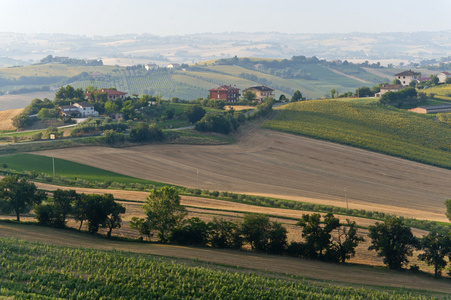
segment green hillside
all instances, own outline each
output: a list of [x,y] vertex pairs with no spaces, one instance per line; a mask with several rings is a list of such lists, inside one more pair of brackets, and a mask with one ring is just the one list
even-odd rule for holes
[[282,94],[290,97],[297,89],[310,99],[323,97],[330,94],[330,89],[335,89],[341,92],[354,91],[363,85],[372,86],[387,79],[353,65],[339,68],[333,64],[307,57],[303,61],[293,60],[251,59],[244,58],[230,61],[226,60],[212,61],[191,66],[185,70],[168,70],[164,68],[152,71],[147,71],[141,66],[126,67],[110,66],[80,66],[57,63],[39,64],[20,67],[0,68],[0,93],[21,93],[37,91],[47,91],[68,84],[78,88],[85,88],[91,84],[99,88],[114,87],[129,94],[146,94],[157,95],[161,94],[163,98],[177,98],[189,100],[207,96],[209,89],[222,85],[235,85],[241,89],[257,85],[267,85],[276,90],[276,97]]
[[404,158],[446,168],[451,168],[451,146],[448,141],[451,134],[451,127],[446,122],[441,122],[434,116],[419,114],[389,107],[379,106],[374,103],[337,101],[333,100],[314,100],[288,104],[281,109],[275,119],[265,122],[262,126],[266,128],[327,140]]
[[[281,274],[272,274],[260,271],[257,276],[244,269],[187,260],[183,263],[172,258],[118,251],[107,251],[47,245],[9,238],[0,238],[0,280],[1,284],[0,299],[426,299],[418,291],[392,288],[353,287]],[[427,295],[432,293],[423,291]]]

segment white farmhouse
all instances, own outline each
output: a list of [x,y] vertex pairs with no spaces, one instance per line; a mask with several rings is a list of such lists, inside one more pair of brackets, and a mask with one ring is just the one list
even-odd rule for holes
[[79,118],[80,117],[88,117],[92,116],[95,117],[100,116],[98,112],[94,110],[94,106],[92,104],[85,102],[81,103],[76,103],[72,105],[70,105],[60,106],[62,116],[67,116]]
[[406,71],[396,74],[395,75],[396,79],[400,80],[401,84],[404,86],[409,86],[410,82],[415,81],[417,81],[420,75],[421,74],[408,70],[410,71]]
[[451,78],[451,73],[447,72],[442,72],[437,75],[437,76],[439,80],[440,83],[445,83],[447,78]]

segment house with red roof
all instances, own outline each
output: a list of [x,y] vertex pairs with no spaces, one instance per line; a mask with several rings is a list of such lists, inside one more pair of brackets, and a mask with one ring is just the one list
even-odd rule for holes
[[240,94],[239,93],[240,89],[235,86],[227,85],[222,85],[222,86],[212,89],[209,90],[210,94],[210,99],[217,99],[224,100],[227,102],[238,102]]
[[[106,93],[109,100],[117,101],[118,99],[125,100],[125,96],[127,93],[119,91],[112,89],[101,89],[94,92],[93,93]],[[90,98],[91,94],[90,92],[87,92],[86,94],[86,98]]]

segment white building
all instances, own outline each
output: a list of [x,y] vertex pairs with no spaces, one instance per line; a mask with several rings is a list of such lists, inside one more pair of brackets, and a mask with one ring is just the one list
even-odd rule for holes
[[159,68],[159,66],[155,64],[151,63],[153,64],[147,64],[146,63],[145,68],[147,71],[151,70],[155,70]]
[[440,83],[445,83],[445,82],[447,78],[451,78],[451,73],[447,72],[442,72],[437,75],[437,76],[439,80]]
[[84,103],[76,103],[72,105],[60,106],[61,112],[63,116],[69,116],[78,118],[81,117],[88,117],[92,116],[95,117],[100,116],[98,112],[94,110],[94,106],[86,102],[82,102]]
[[417,81],[420,76],[420,74],[409,70],[410,71],[406,71],[393,75],[397,78],[396,79],[400,80],[401,84],[404,86],[409,86],[410,82],[415,81]]

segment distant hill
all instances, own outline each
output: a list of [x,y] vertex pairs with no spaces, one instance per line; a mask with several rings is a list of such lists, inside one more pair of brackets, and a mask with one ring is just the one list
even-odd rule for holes
[[[304,97],[313,99],[330,96],[330,90],[334,89],[340,93],[353,92],[358,88],[364,86],[371,87],[380,83],[392,81],[393,75],[403,69],[382,67],[378,64],[365,62],[360,64],[337,60],[331,62],[314,57],[294,56],[290,59],[250,58],[241,58],[235,57],[224,59],[213,60],[172,69],[162,68],[147,71],[142,64],[125,67],[107,65],[91,66],[61,63],[45,63],[5,68],[0,68],[0,94],[21,94],[35,92],[49,92],[57,90],[61,86],[69,84],[76,88],[85,88],[91,84],[99,88],[114,87],[129,94],[142,94],[159,95],[167,99],[177,98],[190,100],[208,96],[208,90],[221,85],[235,85],[242,90],[250,86],[265,85],[275,89],[276,98],[283,94],[289,98],[297,89],[301,91]],[[425,69],[414,69],[426,76],[435,73]]]
[[343,92],[352,91],[364,85],[371,86],[380,82],[389,81],[390,77],[372,73],[356,64],[346,63],[340,64],[319,60],[315,57],[308,58],[300,56],[287,60],[266,59],[254,58],[236,58],[215,60],[174,69],[161,68],[157,70],[148,71],[141,65],[128,67],[110,66],[85,66],[57,63],[37,64],[19,67],[0,68],[0,92],[4,94],[18,94],[30,92],[38,92],[55,90],[64,85],[69,84],[77,88],[85,88],[91,84],[99,88],[108,87],[115,87],[119,90],[132,94],[149,94],[154,95],[161,94],[163,98],[177,98],[189,100],[208,96],[208,90],[217,86],[227,84],[235,85],[241,89],[257,85],[267,85],[276,90],[276,96],[283,94],[290,96],[298,89],[308,98],[316,98],[328,95],[331,88]]

